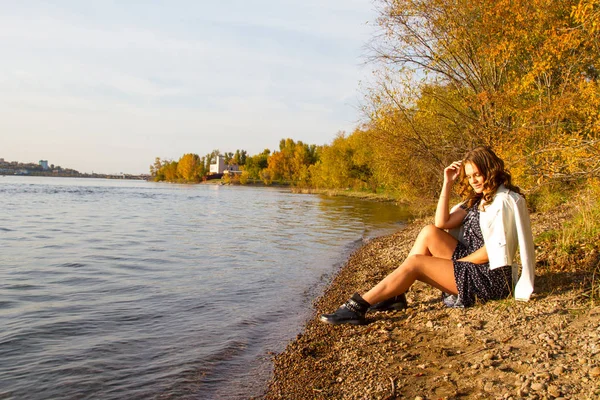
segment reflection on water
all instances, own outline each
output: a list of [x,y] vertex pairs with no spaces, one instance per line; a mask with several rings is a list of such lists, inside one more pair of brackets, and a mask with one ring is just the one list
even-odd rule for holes
[[[370,239],[400,228],[409,217],[408,210],[390,202],[364,201],[342,196],[328,197],[322,196],[319,205],[324,215],[333,220],[341,215],[345,218],[351,218],[364,225],[363,239]],[[329,210],[335,210],[338,212],[332,212]]]
[[295,194],[276,189],[206,185],[171,185],[145,182],[58,178],[4,177],[0,182],[0,201],[4,208],[0,228],[0,317],[3,327],[0,333],[0,398],[44,399],[49,398],[245,398],[262,393],[270,371],[269,351],[281,351],[309,315],[311,302],[356,244],[372,237],[398,229],[407,215],[393,204]]

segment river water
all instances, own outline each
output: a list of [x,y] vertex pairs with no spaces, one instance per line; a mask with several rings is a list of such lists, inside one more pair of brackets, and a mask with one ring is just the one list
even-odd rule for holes
[[285,189],[200,185],[179,185],[139,181],[61,178],[0,176],[0,399],[49,399],[246,398],[262,395],[271,372],[271,354],[282,351],[287,343],[297,335],[311,312],[311,304],[352,251],[367,239],[399,229],[407,214],[394,204],[288,193]]

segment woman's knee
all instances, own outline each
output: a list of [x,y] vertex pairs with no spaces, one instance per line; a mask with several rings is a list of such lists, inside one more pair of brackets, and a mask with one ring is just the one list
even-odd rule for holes
[[421,232],[420,234],[426,237],[437,236],[442,230],[434,225],[433,224],[429,224],[422,228]]
[[413,255],[409,255],[401,267],[402,269],[403,267],[406,272],[413,274],[419,271],[419,267],[422,263],[422,259],[427,256],[415,254]]

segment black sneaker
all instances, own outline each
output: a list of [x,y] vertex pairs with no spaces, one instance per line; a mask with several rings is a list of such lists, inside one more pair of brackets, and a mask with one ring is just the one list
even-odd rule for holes
[[369,308],[369,311],[399,311],[407,308],[407,302],[405,294],[401,294],[375,304]]
[[366,325],[365,314],[369,306],[358,294],[356,294],[332,314],[325,314],[321,315],[320,320],[323,322],[334,325],[346,324],[359,325]]

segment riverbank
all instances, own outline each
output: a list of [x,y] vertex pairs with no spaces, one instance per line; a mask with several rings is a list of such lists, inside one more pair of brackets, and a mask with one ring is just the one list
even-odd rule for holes
[[348,189],[326,189],[304,188],[299,188],[293,187],[291,189],[292,193],[311,194],[326,195],[324,196],[334,197],[338,196],[356,198],[364,200],[383,202],[398,202],[398,200],[390,195],[381,193],[374,193],[370,191],[359,191]]
[[[403,311],[368,314],[369,324],[364,326],[329,326],[318,321],[318,315],[334,310],[356,291],[364,292],[390,272],[407,254],[418,231],[431,219],[421,219],[413,222],[400,232],[372,240],[353,254],[325,292],[314,304],[314,316],[308,321],[304,330],[274,361],[274,372],[265,399],[382,399],[405,398],[411,399],[468,398],[562,398],[584,399],[600,397],[600,307],[589,298],[589,287],[594,276],[592,272],[600,260],[597,243],[578,256],[578,261],[558,268],[551,263],[552,252],[544,241],[536,246],[536,291],[529,302],[517,302],[512,299],[491,302],[468,309],[448,309],[441,304],[439,291],[417,282],[407,294],[409,308]],[[573,217],[573,208],[558,207],[550,212],[531,214],[535,238],[546,237]]]

